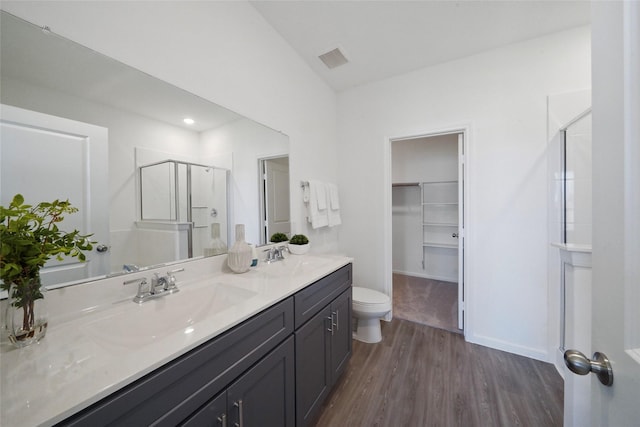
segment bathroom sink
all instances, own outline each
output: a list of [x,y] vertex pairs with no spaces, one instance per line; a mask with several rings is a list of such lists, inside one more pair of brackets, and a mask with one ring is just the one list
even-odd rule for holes
[[269,276],[276,277],[289,277],[312,272],[313,270],[321,268],[329,264],[333,260],[321,257],[305,255],[301,256],[297,255],[288,255],[284,260],[268,263],[263,263],[260,270]]
[[210,283],[187,285],[180,292],[139,304],[128,301],[119,303],[117,308],[109,309],[102,313],[94,320],[89,320],[80,327],[83,331],[101,343],[122,347],[135,348],[151,344],[162,337],[182,330],[186,335],[193,332],[198,323],[209,317],[231,309],[235,306],[244,302],[257,294],[252,291],[222,284]]

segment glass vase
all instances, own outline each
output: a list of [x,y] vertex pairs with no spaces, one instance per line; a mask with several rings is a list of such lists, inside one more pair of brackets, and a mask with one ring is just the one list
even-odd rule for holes
[[253,259],[251,246],[245,242],[245,231],[244,224],[237,224],[235,230],[236,236],[236,240],[233,246],[229,249],[227,261],[230,269],[236,273],[243,273],[249,270]]
[[220,235],[220,223],[211,223],[211,240],[208,244],[204,249],[204,256],[212,256],[227,253],[227,247],[225,243],[221,240]]
[[6,326],[9,339],[13,345],[20,348],[30,345],[44,338],[48,325],[48,312],[45,299],[46,290],[41,284],[39,279],[35,279],[19,286],[15,284],[10,285],[8,302],[6,312]]

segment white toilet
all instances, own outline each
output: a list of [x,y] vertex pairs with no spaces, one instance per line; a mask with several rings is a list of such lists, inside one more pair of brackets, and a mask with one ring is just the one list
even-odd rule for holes
[[371,289],[359,287],[352,287],[352,301],[353,315],[356,319],[357,325],[357,330],[352,336],[357,340],[367,343],[376,343],[382,341],[380,322],[380,318],[384,317],[392,308],[391,300],[387,295]]

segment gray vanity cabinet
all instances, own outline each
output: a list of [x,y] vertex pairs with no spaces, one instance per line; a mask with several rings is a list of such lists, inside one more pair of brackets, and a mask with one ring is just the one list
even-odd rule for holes
[[[352,346],[352,320],[351,265],[348,265],[295,295],[296,311],[296,326],[299,322],[298,315],[302,312],[307,320],[295,331],[296,347],[296,418],[297,426],[305,426],[313,422],[327,396],[344,370],[351,354]],[[318,299],[325,304],[317,304]]]
[[181,427],[225,427],[229,426],[227,411],[227,393],[224,391],[214,398],[183,423]]
[[[169,426],[173,427],[185,421],[222,392],[230,390],[231,384],[240,384],[234,392],[234,396],[247,393],[250,411],[263,406],[253,405],[258,390],[266,391],[264,398],[276,402],[276,398],[266,385],[255,379],[261,367],[283,364],[268,380],[278,384],[276,389],[281,390],[284,386],[287,396],[277,397],[287,402],[288,419],[294,419],[293,345],[291,338],[293,331],[293,298],[287,298],[228,331],[136,381],[59,424],[66,426]],[[285,377],[275,380],[275,375],[287,373]],[[256,415],[250,414],[246,419],[255,419]],[[267,424],[254,423],[263,427]],[[282,355],[283,351],[290,354]]]
[[227,426],[260,427],[288,427],[308,425],[314,418],[335,382],[344,369],[351,354],[351,296],[352,266],[349,264],[311,284],[302,290],[172,361],[58,424],[66,426],[150,426],[223,427]]
[[336,321],[333,326],[333,333],[331,341],[331,372],[332,384],[333,386],[345,369],[352,352],[352,295],[351,288],[348,289],[332,302],[331,309]]
[[209,402],[181,425],[185,427],[224,427],[228,426],[259,427],[269,426],[290,427],[295,426],[294,409],[294,343],[293,336],[289,338],[234,382],[223,392]]

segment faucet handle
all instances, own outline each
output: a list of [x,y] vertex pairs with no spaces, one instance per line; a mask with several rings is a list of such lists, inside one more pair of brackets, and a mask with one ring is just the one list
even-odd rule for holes
[[[138,290],[136,295],[133,300],[133,301],[137,303],[141,303],[143,302],[145,297],[145,293],[143,291],[144,287],[148,285],[147,279],[145,277],[141,277],[143,278],[131,279],[123,282],[123,285],[127,285],[137,283],[138,285]],[[151,293],[150,289],[147,293]]]
[[174,291],[174,292],[178,290],[176,284],[176,280],[175,273],[181,272],[184,271],[184,268],[181,268],[173,270],[167,272],[167,274],[165,284],[165,290],[170,290]]
[[279,259],[284,260],[285,258],[283,254],[284,251],[290,252],[287,246],[282,245],[282,246],[277,247],[276,253],[276,257]]

